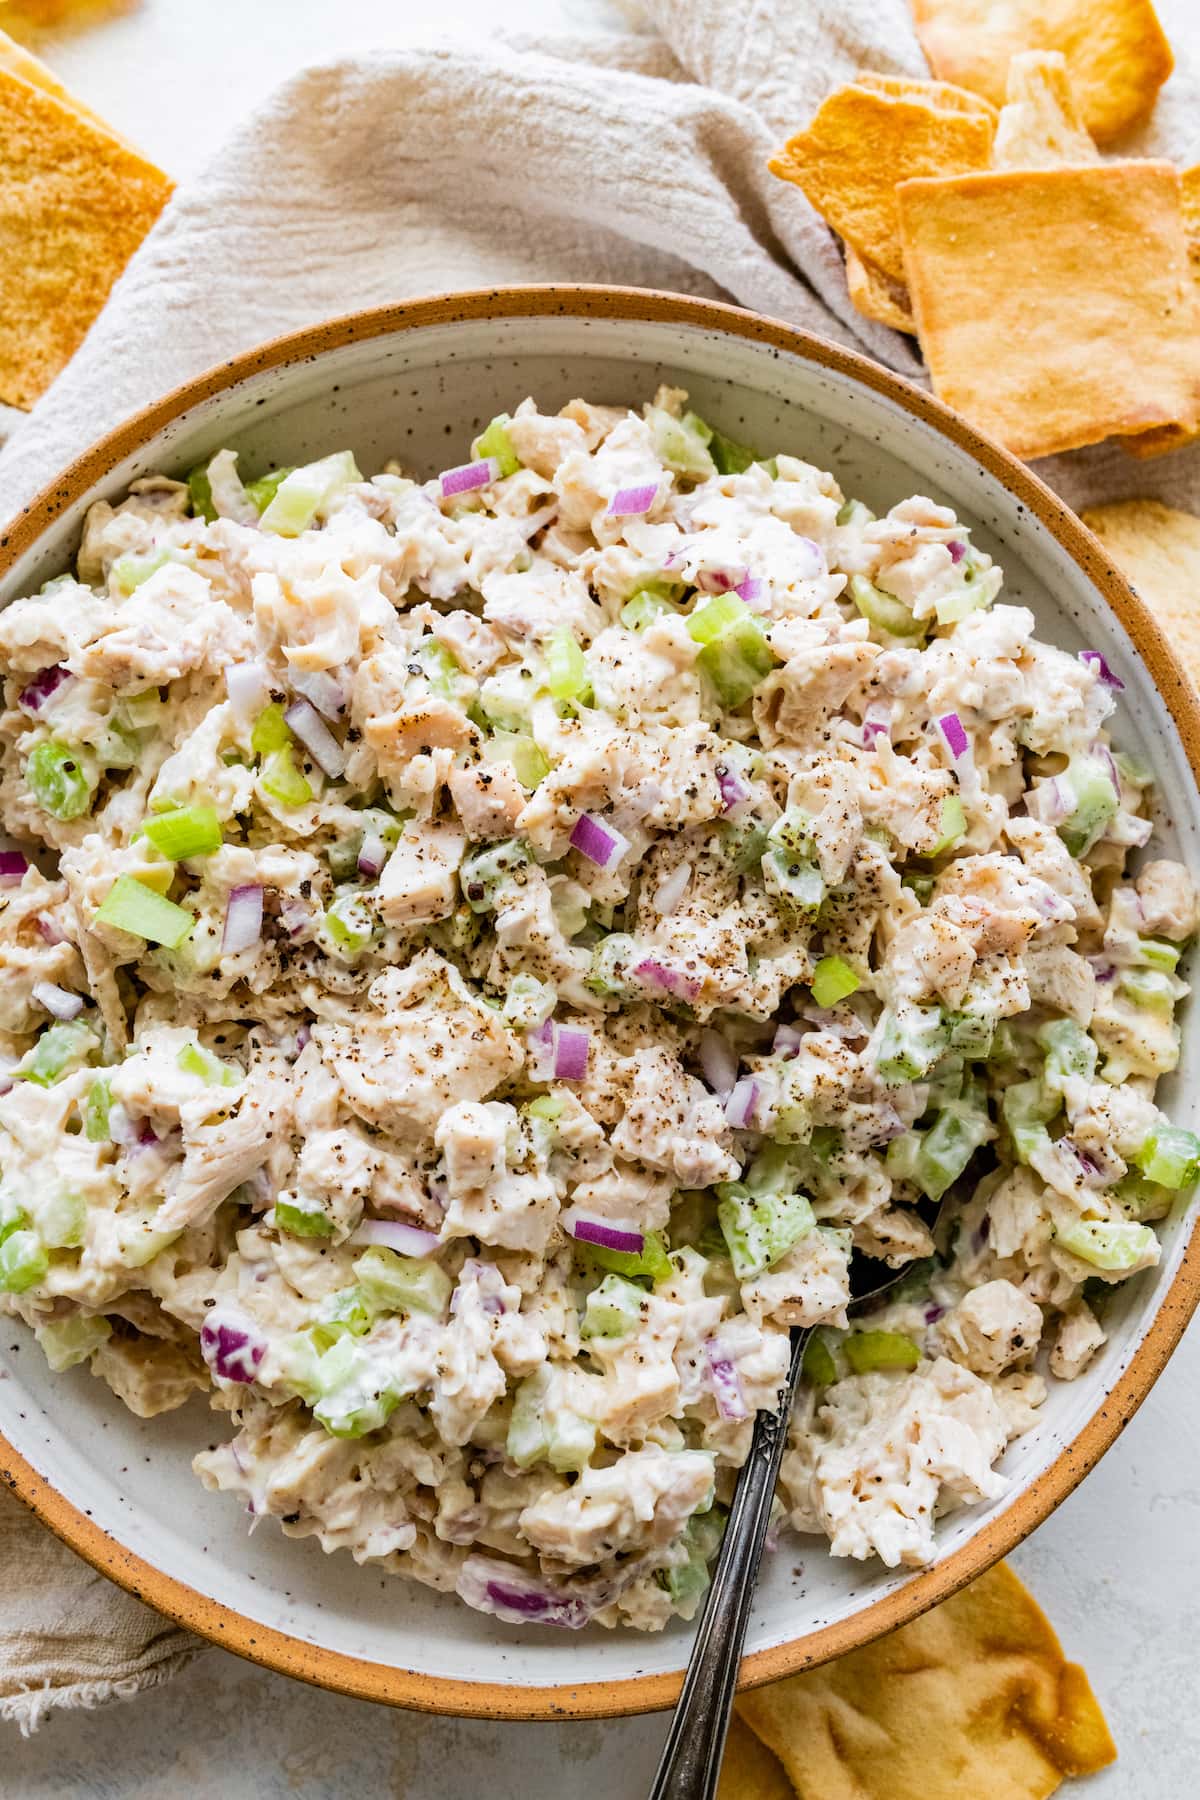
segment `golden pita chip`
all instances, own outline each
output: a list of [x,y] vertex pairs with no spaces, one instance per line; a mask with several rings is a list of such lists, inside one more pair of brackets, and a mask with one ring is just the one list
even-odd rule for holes
[[942,110],[985,114],[995,121],[996,109],[980,95],[949,83],[903,76],[883,75],[868,71],[857,71],[853,85],[894,98],[911,98],[921,100]]
[[0,400],[18,407],[30,408],[78,347],[122,269],[155,220],[173,188],[169,178],[73,104],[0,66]]
[[901,183],[897,190],[907,281],[923,350],[937,394],[1019,456],[1030,458],[1167,425],[1195,426],[1200,417],[1200,310],[1187,259],[1178,173],[1168,162],[1130,161],[1059,169],[1018,170]]
[[[120,137],[103,119],[70,93],[47,65],[4,32],[0,30],[0,74],[6,73],[22,80],[52,96],[62,104],[93,123],[101,130],[115,137]],[[0,22],[8,15],[6,8],[0,11]]]
[[992,160],[993,168],[1052,167],[1100,162],[1100,153],[1083,123],[1072,92],[1064,58],[1060,53],[1031,51],[1015,56],[1009,66],[1006,103],[999,115]]
[[795,1792],[779,1760],[740,1718],[735,1710],[731,1721],[715,1800],[795,1800]]
[[1004,102],[1007,69],[1012,57],[1030,49],[1062,52],[1087,130],[1102,144],[1118,136],[1149,114],[1158,90],[1173,70],[1173,56],[1150,0],[1002,0],[911,0],[918,35],[935,76],[978,92],[999,106]]
[[849,84],[827,97],[806,129],[794,135],[768,165],[774,173],[799,185],[815,208],[848,244],[895,282],[904,282],[903,261],[898,240],[895,183],[905,178],[987,168],[994,128],[990,115],[939,108],[907,95],[893,96]]
[[1181,172],[1181,200],[1185,229],[1188,239],[1189,254],[1195,266],[1200,270],[1200,163]]
[[906,288],[863,259],[851,246],[845,245],[845,270],[850,300],[861,314],[907,333],[915,333],[915,325]]
[[1200,517],[1145,498],[1108,504],[1085,510],[1081,516],[1158,619],[1196,685],[1200,688],[1200,609],[1195,600],[1200,591]]
[[778,1757],[797,1795],[820,1800],[1045,1800],[1066,1777],[1093,1772],[1115,1760],[1116,1749],[1083,1670],[1065,1661],[1058,1638],[1033,1598],[1006,1565],[999,1565],[964,1590],[898,1631],[831,1663],[741,1696],[739,1714]]

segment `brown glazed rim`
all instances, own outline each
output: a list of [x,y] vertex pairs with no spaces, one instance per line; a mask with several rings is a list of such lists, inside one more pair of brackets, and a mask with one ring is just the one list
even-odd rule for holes
[[[457,321],[550,316],[677,324],[755,342],[826,368],[883,396],[952,443],[1027,507],[1098,589],[1132,638],[1179,730],[1193,772],[1200,781],[1200,705],[1156,622],[1095,538],[1035,475],[934,398],[853,352],[789,326],[727,305],[667,293],[595,286],[545,285],[453,293],[365,311],[285,335],[214,368],[131,417],[81,455],[23,511],[0,541],[1,575],[50,523],[120,461],[185,411],[267,370],[302,363],[351,343]],[[55,1490],[0,1436],[0,1475],[55,1533],[98,1570],[181,1625],[261,1665],[345,1694],[431,1712],[516,1720],[614,1716],[664,1708],[678,1697],[682,1670],[574,1685],[522,1687],[441,1677],[355,1658],[266,1627],[192,1589],[125,1548]],[[746,1657],[740,1685],[752,1687],[828,1661],[902,1625],[969,1583],[1017,1545],[1066,1498],[1112,1443],[1157,1380],[1200,1299],[1200,1255],[1194,1228],[1182,1262],[1129,1366],[1081,1431],[997,1519],[937,1565],[848,1618]]]

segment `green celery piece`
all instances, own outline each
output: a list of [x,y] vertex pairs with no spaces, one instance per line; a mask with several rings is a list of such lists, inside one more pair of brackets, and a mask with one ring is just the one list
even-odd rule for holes
[[111,567],[110,574],[118,593],[126,598],[155,573],[172,559],[168,551],[164,549],[145,556],[140,556],[127,552],[115,559]]
[[811,1203],[800,1193],[753,1195],[743,1183],[720,1183],[717,1189],[719,1195],[718,1216],[736,1275],[741,1281],[751,1278],[781,1259],[815,1224]]
[[192,469],[187,476],[187,483],[193,516],[201,518],[207,522],[214,522],[218,516],[213,500],[211,486],[205,463]]
[[1182,953],[1182,946],[1161,938],[1153,937],[1138,938],[1138,948],[1141,960],[1147,966],[1170,974],[1175,972]]
[[987,1139],[990,1128],[986,1110],[979,1110],[957,1103],[946,1107],[938,1114],[932,1127],[923,1134],[916,1161],[916,1179],[923,1192],[931,1199],[939,1200],[964,1171],[975,1152]]
[[899,1333],[880,1330],[869,1330],[849,1333],[842,1341],[842,1347],[853,1374],[864,1374],[879,1370],[903,1369],[911,1370],[917,1367],[921,1359],[920,1349],[912,1339]]
[[922,1078],[929,1072],[948,1047],[949,1029],[939,1007],[914,1007],[908,1010],[902,1020],[889,1009],[886,1013],[877,1059],[878,1072],[885,1082],[904,1082]]
[[642,631],[664,615],[676,614],[676,608],[666,599],[644,587],[634,592],[621,608],[620,623],[628,629]]
[[26,784],[42,810],[62,821],[68,821],[84,815],[90,808],[96,785],[83,764],[78,749],[50,738],[38,744],[28,756],[24,772]]
[[945,1018],[950,1030],[950,1048],[970,1058],[986,1060],[990,1056],[994,1042],[997,1023],[994,1002],[986,1003],[977,1002],[957,1012],[946,1011]]
[[737,593],[728,592],[708,598],[693,610],[686,622],[688,633],[697,644],[707,646],[717,642],[729,629],[746,621],[753,621],[753,616]]
[[455,700],[463,685],[464,671],[452,652],[435,639],[428,639],[417,650],[417,657],[433,690],[444,698]]
[[285,475],[261,515],[262,528],[286,536],[297,536],[312,526],[319,513],[325,511],[351,487],[363,479],[350,452],[337,452],[314,463],[293,469]]
[[293,466],[286,466],[271,471],[245,485],[246,495],[261,516],[268,506],[274,499],[282,482],[295,471]]
[[463,895],[472,911],[482,913],[494,910],[498,890],[516,870],[526,867],[530,861],[529,851],[521,840],[513,838],[491,846],[484,847],[465,856],[458,872]]
[[825,1165],[840,1156],[843,1146],[843,1134],[838,1128],[830,1126],[818,1126],[813,1128],[810,1145],[813,1155]]
[[37,1338],[50,1368],[55,1372],[62,1372],[86,1360],[111,1334],[111,1326],[107,1318],[101,1316],[89,1317],[77,1313],[60,1320],[49,1320],[35,1327]]
[[549,772],[551,766],[533,738],[527,734],[496,730],[486,739],[481,747],[484,760],[490,763],[510,763],[521,785],[528,791],[534,791]]
[[1047,1126],[1058,1111],[1060,1100],[1058,1092],[1050,1090],[1042,1080],[1030,1079],[1005,1088],[1001,1101],[1001,1110],[1018,1162],[1028,1164],[1034,1154],[1048,1146],[1050,1142]]
[[716,639],[703,647],[697,655],[696,664],[712,689],[719,703],[728,710],[736,709],[747,700],[776,665],[776,659],[759,621],[749,614],[745,619],[733,624]]
[[175,861],[212,854],[221,848],[223,841],[221,822],[214,808],[203,805],[176,808],[147,819],[141,828],[141,833],[168,859]]
[[837,514],[835,522],[838,526],[855,525],[864,525],[873,521],[876,515],[860,500],[850,499],[844,501]]
[[805,1347],[802,1366],[802,1377],[811,1387],[826,1387],[834,1383],[838,1377],[836,1361],[823,1333],[818,1330],[811,1334]]
[[335,1292],[322,1301],[318,1320],[311,1328],[312,1341],[317,1349],[323,1352],[332,1346],[338,1337],[348,1332],[354,1336],[364,1336],[370,1329],[376,1316],[377,1310],[361,1286],[352,1286]]
[[902,878],[902,886],[911,890],[923,906],[928,904],[931,897],[935,879],[932,875],[916,873],[905,873]]
[[884,592],[862,575],[854,574],[849,577],[848,589],[850,597],[859,613],[873,625],[892,636],[909,637],[921,635],[924,628],[913,616],[912,611],[899,600]]
[[1038,1041],[1046,1054],[1044,1073],[1045,1085],[1054,1093],[1063,1094],[1068,1080],[1077,1079],[1090,1083],[1094,1079],[1099,1048],[1074,1020],[1064,1018],[1044,1024],[1038,1032]]
[[46,1248],[80,1248],[84,1243],[86,1224],[86,1203],[82,1196],[65,1191],[60,1191],[38,1207],[37,1234]]
[[751,448],[714,429],[708,445],[710,455],[718,473],[722,475],[743,473],[759,458]]
[[1123,970],[1117,985],[1138,1008],[1169,1018],[1173,1015],[1177,997],[1173,976],[1161,970],[1152,968],[1131,968]]
[[375,918],[360,891],[351,889],[338,893],[324,914],[324,925],[330,937],[340,950],[352,957],[357,956],[370,945],[376,930]]
[[1164,1120],[1154,1127],[1133,1160],[1148,1180],[1173,1190],[1194,1186],[1200,1166],[1200,1137],[1185,1129],[1172,1126]]
[[673,1270],[660,1233],[651,1232],[645,1234],[642,1252],[624,1252],[589,1243],[581,1246],[600,1267],[612,1273],[632,1278],[647,1277],[656,1282],[670,1277]]
[[138,879],[127,874],[117,878],[95,916],[96,920],[170,949],[177,949],[191,932],[196,922],[195,915],[161,895]]
[[1118,1222],[1082,1220],[1057,1234],[1058,1242],[1072,1254],[1100,1269],[1110,1273],[1120,1273],[1134,1269],[1158,1240],[1151,1226],[1126,1220]]
[[728,1516],[725,1508],[716,1503],[706,1512],[693,1514],[679,1540],[688,1554],[688,1562],[667,1567],[656,1571],[656,1580],[665,1590],[685,1618],[692,1618],[710,1583],[709,1565],[720,1546]]
[[1098,758],[1084,755],[1071,758],[1065,773],[1057,779],[1066,783],[1074,802],[1072,811],[1066,821],[1058,826],[1058,834],[1072,855],[1078,858],[1088,853],[1115,817],[1119,808],[1119,797],[1105,766]]
[[584,653],[569,627],[564,626],[555,631],[546,648],[547,684],[552,697],[558,700],[585,703],[591,698],[591,685]]
[[182,1072],[198,1077],[207,1085],[237,1086],[243,1078],[240,1071],[226,1063],[194,1041],[183,1046],[177,1053],[177,1065]]
[[295,806],[305,804],[313,798],[313,790],[305,775],[296,762],[294,747],[290,744],[269,753],[263,764],[260,780],[264,792],[284,806]]
[[180,1229],[164,1231],[156,1230],[154,1224],[154,1208],[125,1213],[118,1213],[115,1220],[120,1261],[131,1268],[144,1267],[181,1235]]
[[343,1363],[334,1361],[344,1346],[356,1347],[358,1341],[346,1333],[318,1360],[315,1379],[321,1384],[321,1396],[313,1408],[313,1415],[331,1436],[346,1439],[359,1438],[383,1427],[403,1396],[382,1385],[364,1394],[362,1380],[353,1369],[347,1371]]
[[251,749],[260,756],[291,746],[294,742],[293,734],[286,721],[284,709],[279,703],[269,703],[255,721],[251,735]]
[[645,418],[650,430],[656,453],[664,464],[678,474],[696,481],[706,480],[715,473],[715,464],[702,434],[710,429],[692,414],[681,420],[659,407],[648,405],[645,409]]
[[509,413],[502,413],[493,418],[485,430],[472,444],[472,460],[494,459],[497,463],[499,476],[503,478],[514,474],[522,465],[515,451],[507,428],[511,422]]
[[631,935],[624,933],[609,933],[593,946],[591,966],[584,982],[591,991],[602,995],[621,996],[628,992],[631,971],[642,958],[642,949]]
[[859,978],[843,959],[835,955],[821,958],[816,965],[811,982],[811,991],[818,1006],[828,1009],[856,991],[861,984]]
[[29,1229],[18,1229],[9,1233],[0,1244],[0,1292],[23,1293],[43,1280],[49,1269],[49,1260],[47,1252],[36,1233]]
[[595,1421],[550,1403],[553,1380],[548,1364],[544,1364],[518,1385],[514,1399],[506,1444],[506,1454],[518,1467],[527,1468],[543,1460],[561,1472],[580,1471],[586,1467],[597,1445],[597,1426]]
[[607,1274],[601,1284],[588,1294],[580,1334],[585,1338],[595,1337],[612,1338],[625,1336],[639,1328],[646,1299],[645,1290],[614,1274]]
[[1131,1173],[1118,1182],[1112,1193],[1126,1216],[1138,1222],[1156,1221],[1166,1218],[1172,1210],[1176,1193],[1169,1188]]
[[64,1075],[82,1066],[97,1047],[95,1035],[87,1025],[77,1021],[54,1024],[44,1030],[34,1045],[11,1072],[11,1079],[27,1080],[44,1087],[52,1085]]
[[276,1228],[293,1236],[308,1238],[323,1238],[333,1236],[334,1223],[325,1211],[317,1206],[301,1206],[292,1202],[277,1199],[274,1206],[274,1221]]
[[355,1276],[371,1304],[384,1311],[423,1312],[438,1317],[443,1315],[449,1303],[453,1285],[449,1276],[436,1262],[403,1256],[383,1246],[372,1246],[352,1265]]
[[111,1140],[110,1118],[111,1094],[108,1080],[99,1076],[90,1086],[84,1110],[84,1131],[86,1139],[91,1142],[107,1142]]
[[958,795],[947,795],[942,801],[939,836],[934,844],[926,854],[930,857],[939,857],[965,837],[967,827],[964,805]]

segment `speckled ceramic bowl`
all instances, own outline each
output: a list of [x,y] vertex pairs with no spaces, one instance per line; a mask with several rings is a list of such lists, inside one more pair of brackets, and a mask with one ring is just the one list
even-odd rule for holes
[[[733,437],[808,457],[879,511],[915,491],[952,503],[1006,570],[1006,596],[1033,606],[1042,636],[1067,647],[1099,647],[1126,680],[1114,737],[1148,756],[1160,776],[1164,815],[1159,843],[1200,869],[1200,710],[1167,644],[1096,542],[1034,476],[933,400],[870,363],[822,341],[732,308],[642,291],[553,287],[459,294],[361,314],[279,340],[211,372],[133,418],[75,462],[0,539],[0,601],[28,591],[67,565],[87,506],[151,470],[183,471],[224,443],[244,451],[251,465],[299,461],[348,445],[368,470],[394,455],[427,474],[463,458],[471,438],[492,415],[532,393],[547,411],[574,397],[639,405],[662,380],[688,387],[696,410]],[[360,1696],[426,1709],[515,1718],[614,1714],[663,1707],[675,1699],[690,1639],[685,1625],[653,1637],[591,1629],[577,1635],[506,1627],[447,1599],[262,1527],[251,1538],[233,1502],[205,1492],[189,1471],[191,1453],[226,1430],[203,1404],[142,1424],[83,1369],[52,1377],[29,1334],[13,1324],[0,1339],[0,1470],[17,1493],[94,1566],[194,1630],[271,1667]],[[937,1563],[917,1576],[831,1560],[821,1541],[786,1536],[765,1566],[742,1678],[756,1684],[842,1653],[906,1621],[978,1574],[1044,1519],[1106,1450],[1160,1373],[1200,1295],[1200,1258],[1189,1246],[1190,1220],[1165,1225],[1162,1265],[1119,1289],[1109,1316],[1110,1342],[1078,1382],[1053,1386],[1038,1427],[1011,1448],[1001,1466],[1011,1485],[1000,1501],[958,1512],[941,1524]],[[1200,1080],[1200,1011],[1185,1015],[1182,1073],[1165,1086],[1165,1102],[1180,1119],[1195,1118]]]

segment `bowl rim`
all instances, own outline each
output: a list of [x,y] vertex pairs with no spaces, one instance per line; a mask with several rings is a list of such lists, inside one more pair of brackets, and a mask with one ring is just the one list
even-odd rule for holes
[[[350,344],[446,323],[551,316],[684,325],[755,342],[828,369],[889,400],[974,460],[1035,517],[1070,557],[1124,626],[1176,724],[1191,769],[1200,784],[1200,702],[1159,625],[1103,547],[1059,497],[1017,459],[929,394],[861,354],[784,322],[716,301],[648,289],[552,283],[453,291],[351,313],[275,337],[208,369],[122,421],[81,453],[28,503],[0,536],[0,578],[54,521],[114,466],[188,410],[268,370],[310,362]],[[0,1478],[58,1537],[99,1571],[176,1623],[262,1666],[344,1694],[422,1711],[510,1720],[574,1719],[632,1715],[673,1705],[682,1684],[683,1669],[575,1684],[522,1686],[429,1675],[326,1648],[257,1622],[149,1564],[64,1497],[0,1434]],[[1197,1217],[1174,1276],[1126,1369],[1078,1433],[999,1517],[942,1560],[849,1617],[745,1657],[738,1686],[757,1686],[833,1659],[903,1625],[968,1584],[1021,1542],[1074,1490],[1128,1423],[1162,1371],[1200,1300],[1200,1235]]]

